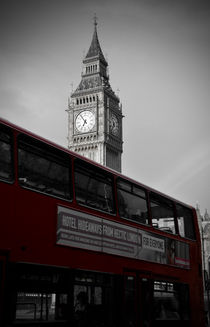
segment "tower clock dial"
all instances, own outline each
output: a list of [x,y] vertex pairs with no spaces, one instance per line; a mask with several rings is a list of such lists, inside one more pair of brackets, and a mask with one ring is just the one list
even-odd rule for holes
[[118,135],[119,131],[119,123],[117,118],[116,115],[112,114],[110,120],[110,130],[113,135]]
[[95,117],[94,113],[89,110],[86,110],[79,113],[76,118],[76,127],[79,132],[84,133],[89,132],[94,127],[95,123]]

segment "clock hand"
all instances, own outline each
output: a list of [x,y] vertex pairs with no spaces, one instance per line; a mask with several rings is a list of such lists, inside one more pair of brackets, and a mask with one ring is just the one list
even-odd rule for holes
[[86,121],[81,114],[80,116],[84,122]]

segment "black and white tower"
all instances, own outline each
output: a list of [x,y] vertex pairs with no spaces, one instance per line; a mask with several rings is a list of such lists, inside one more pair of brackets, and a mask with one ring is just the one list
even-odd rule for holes
[[122,107],[118,96],[113,91],[109,82],[109,78],[107,70],[108,64],[101,49],[97,33],[97,22],[95,16],[94,21],[94,31],[90,47],[83,61],[83,66],[80,83],[76,90],[70,95],[68,103],[68,148],[73,151],[112,169],[121,172],[122,140]]

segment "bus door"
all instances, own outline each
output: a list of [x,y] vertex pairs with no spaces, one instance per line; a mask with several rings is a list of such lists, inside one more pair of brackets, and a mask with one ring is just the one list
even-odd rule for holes
[[128,327],[134,327],[138,326],[138,287],[137,282],[136,273],[129,272],[124,275],[124,283],[123,292],[124,290],[123,299],[123,311],[122,309],[123,317],[123,326]]
[[137,272],[126,272],[124,275],[124,285],[123,310],[123,326],[128,327],[162,327],[166,326],[175,327],[179,327],[182,321],[186,327],[190,326],[189,301],[189,289],[188,285],[168,280],[160,277],[156,279],[149,274]]
[[153,284],[151,279],[145,274],[141,274],[137,272],[127,272],[124,276],[124,298],[123,309],[124,319],[123,319],[125,327],[148,327],[152,326],[152,305],[153,301],[152,296]]
[[147,275],[143,275],[141,273],[138,277],[138,283],[139,301],[139,305],[138,303],[139,309],[139,316],[140,326],[144,327],[148,327],[151,326],[152,318],[153,312],[152,314],[153,300],[152,293],[153,285],[152,281]]

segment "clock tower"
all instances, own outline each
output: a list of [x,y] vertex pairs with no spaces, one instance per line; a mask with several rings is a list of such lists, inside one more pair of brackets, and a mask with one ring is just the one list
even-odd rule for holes
[[94,31],[90,47],[83,61],[83,66],[80,83],[76,90],[71,93],[68,103],[68,148],[73,151],[112,169],[121,172],[122,138],[122,107],[118,96],[113,91],[109,82],[109,78],[107,70],[108,64],[102,52],[98,38],[96,16],[94,19]]

